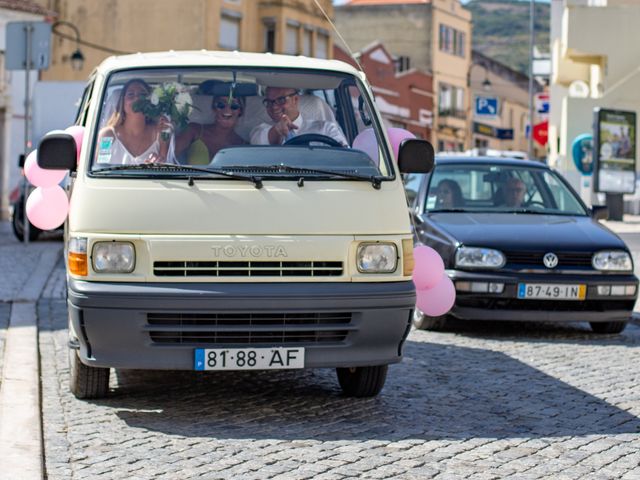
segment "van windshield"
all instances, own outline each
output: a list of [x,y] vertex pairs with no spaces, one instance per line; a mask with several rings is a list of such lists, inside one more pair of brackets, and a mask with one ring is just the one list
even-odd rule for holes
[[[299,177],[302,172],[306,178],[386,178],[394,175],[387,149],[380,139],[380,127],[372,114],[370,100],[358,78],[348,74],[299,69],[237,68],[186,68],[140,69],[115,72],[108,77],[101,102],[90,171],[91,175],[148,177],[185,175],[190,177],[200,175],[210,178],[238,179],[240,175],[223,175],[227,171],[278,178]],[[139,168],[148,164],[153,168]]]

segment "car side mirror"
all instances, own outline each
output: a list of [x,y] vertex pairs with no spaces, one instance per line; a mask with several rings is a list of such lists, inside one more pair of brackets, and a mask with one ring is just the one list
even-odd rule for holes
[[591,215],[593,219],[598,220],[607,220],[609,217],[609,211],[608,206],[604,205],[594,205],[591,209]]
[[77,163],[77,154],[76,143],[73,137],[67,133],[51,133],[44,136],[40,142],[37,151],[37,162],[40,167],[44,169],[57,170],[64,170],[75,171]]
[[429,141],[418,139],[405,139],[400,144],[398,156],[398,164],[401,173],[429,173],[433,169],[435,156],[433,147]]

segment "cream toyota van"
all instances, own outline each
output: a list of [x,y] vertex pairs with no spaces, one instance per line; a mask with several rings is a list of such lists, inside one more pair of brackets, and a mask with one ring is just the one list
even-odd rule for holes
[[[433,165],[433,149],[428,142],[416,139],[404,140],[396,160],[364,74],[342,62],[280,55],[198,51],[140,54],[108,58],[95,70],[85,90],[77,123],[86,128],[79,161],[72,136],[53,132],[40,142],[38,160],[42,168],[71,169],[70,208],[66,233],[71,391],[79,398],[96,398],[108,394],[110,368],[206,371],[335,368],[340,386],[348,396],[374,396],[384,387],[388,365],[401,360],[403,343],[409,333],[414,305],[412,234],[400,173],[427,173]],[[129,148],[113,127],[125,83],[140,78],[150,88],[142,94],[148,125],[158,121],[149,105],[158,106],[158,99],[176,98],[169,153],[160,161],[133,161],[121,153]],[[241,141],[225,147],[196,166],[176,147],[187,123],[205,133],[215,120],[216,97],[243,104],[234,129]],[[313,126],[283,143],[272,145],[251,144],[252,132],[271,121],[267,110],[290,102],[290,95],[264,102],[267,87],[293,89],[302,119]],[[348,145],[326,134],[338,130]]]

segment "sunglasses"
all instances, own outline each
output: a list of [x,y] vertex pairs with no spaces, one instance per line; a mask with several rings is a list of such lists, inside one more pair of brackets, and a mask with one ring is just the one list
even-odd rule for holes
[[288,98],[297,95],[297,91],[292,93],[278,97],[272,100],[268,99],[263,99],[263,103],[266,108],[271,108],[275,105],[282,106],[286,103]]
[[229,103],[220,101],[214,103],[215,108],[223,110],[224,109],[228,106],[233,111],[241,109],[241,105],[238,103]]

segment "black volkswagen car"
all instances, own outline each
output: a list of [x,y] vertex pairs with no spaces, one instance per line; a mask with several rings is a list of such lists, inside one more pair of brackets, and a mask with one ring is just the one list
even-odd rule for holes
[[415,227],[416,241],[434,248],[443,258],[446,271],[456,287],[456,304],[446,316],[429,317],[416,310],[413,323],[419,329],[440,329],[448,319],[571,322],[589,322],[593,331],[599,333],[617,333],[623,330],[630,318],[637,295],[638,280],[633,273],[633,261],[628,248],[620,238],[597,221],[608,214],[605,207],[588,208],[562,176],[542,163],[525,160],[463,157],[440,157],[430,175],[408,175],[405,183]]

